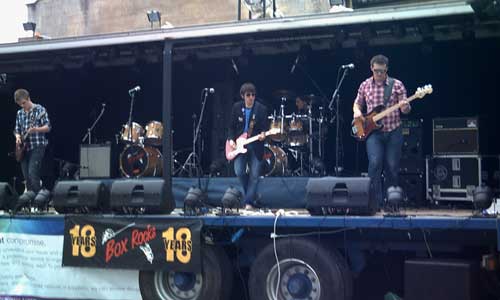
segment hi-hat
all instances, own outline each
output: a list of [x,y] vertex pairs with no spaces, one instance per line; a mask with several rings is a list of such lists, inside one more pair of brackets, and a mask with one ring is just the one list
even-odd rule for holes
[[296,94],[294,91],[283,89],[278,89],[280,90],[275,90],[272,94],[273,98],[279,100],[283,99],[281,98],[286,98],[287,100],[294,99]]

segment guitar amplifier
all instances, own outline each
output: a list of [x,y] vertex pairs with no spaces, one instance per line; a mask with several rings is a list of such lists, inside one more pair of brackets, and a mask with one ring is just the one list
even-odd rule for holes
[[498,156],[460,155],[436,155],[426,160],[427,193],[429,198],[433,200],[439,201],[443,200],[448,201],[467,201],[472,202],[474,189],[483,184],[490,187],[497,195],[500,187],[500,160]]
[[402,154],[400,162],[400,173],[405,174],[423,174],[425,169],[422,141],[423,141],[423,119],[402,119],[401,124],[403,139]]
[[461,118],[439,118],[433,119],[433,154],[479,154],[479,121],[477,117],[470,117],[468,118],[465,117]]
[[115,156],[110,142],[102,144],[82,144],[80,147],[80,178],[106,178],[115,177],[117,168],[116,163],[116,159],[111,158]]

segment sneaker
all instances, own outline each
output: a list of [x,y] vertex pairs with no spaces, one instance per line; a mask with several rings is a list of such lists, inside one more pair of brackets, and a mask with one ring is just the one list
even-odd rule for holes
[[16,204],[14,206],[14,212],[16,212],[20,210],[20,209],[29,205],[34,199],[36,195],[33,191],[26,191],[20,196],[19,197]]

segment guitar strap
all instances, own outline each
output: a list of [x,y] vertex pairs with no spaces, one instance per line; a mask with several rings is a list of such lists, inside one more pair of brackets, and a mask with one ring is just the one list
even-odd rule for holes
[[390,99],[390,95],[391,96],[394,84],[394,78],[389,77],[388,80],[388,86],[387,84],[384,88],[384,106],[387,107],[387,105]]
[[248,132],[247,130],[247,135],[248,137],[252,136],[252,132],[255,124],[255,114],[252,113],[251,119],[249,125]]

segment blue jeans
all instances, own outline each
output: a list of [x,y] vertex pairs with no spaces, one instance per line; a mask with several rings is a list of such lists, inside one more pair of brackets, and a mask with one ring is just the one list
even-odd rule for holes
[[371,180],[371,195],[376,201],[381,208],[383,205],[383,195],[381,176],[383,170],[386,181],[386,187],[398,185],[398,178],[400,162],[402,151],[403,137],[401,127],[400,127],[390,132],[374,131],[368,138],[366,142],[366,146],[369,164],[368,169],[368,175]]
[[[257,157],[257,156],[250,146],[247,153],[238,155],[234,161],[234,169],[237,176],[244,190],[244,204],[254,205],[256,199],[257,191],[262,164],[262,160]],[[247,172],[247,164],[249,168],[249,175]]]
[[40,180],[41,180],[42,162],[44,157],[46,146],[41,146],[27,151],[25,156],[21,163],[21,167],[23,175],[26,181],[26,186],[28,191],[32,191],[36,193],[40,191],[41,187]]

